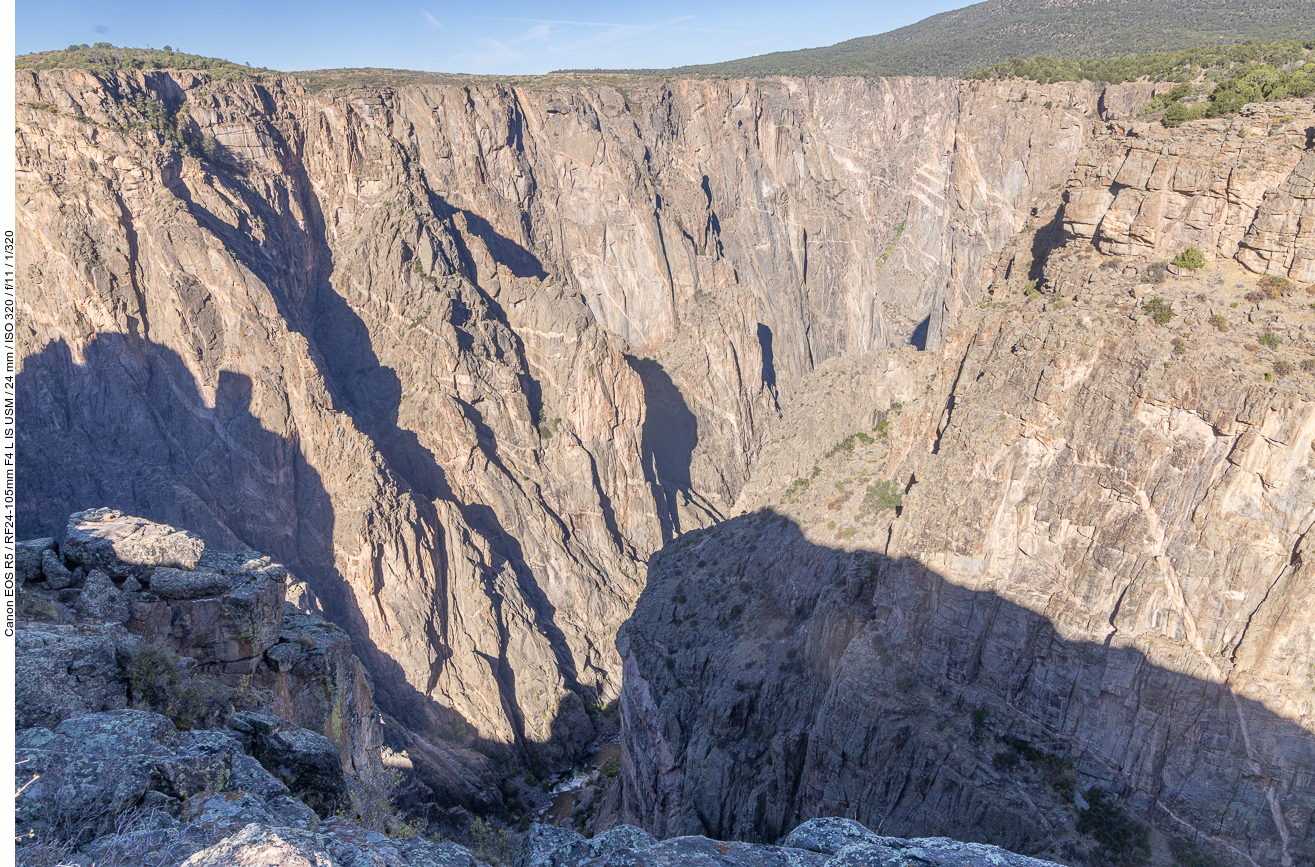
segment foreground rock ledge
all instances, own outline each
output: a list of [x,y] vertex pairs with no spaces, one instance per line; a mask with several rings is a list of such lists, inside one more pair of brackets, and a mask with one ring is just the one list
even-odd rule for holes
[[[850,819],[813,819],[793,831],[782,847],[712,840],[704,837],[678,837],[659,842],[634,826],[619,826],[590,839],[559,827],[536,825],[526,834],[514,862],[515,867],[670,867],[677,865],[720,865],[724,867],[930,867],[1046,867],[1053,864],[1014,854],[996,847],[937,838],[907,840],[878,836]],[[238,833],[188,859],[183,867],[263,867],[268,864],[322,867],[364,867],[369,864],[408,867],[472,867],[480,864],[466,848],[450,843],[434,844],[420,839],[390,840],[375,833],[352,844],[351,834],[338,830],[324,834],[252,823]]]

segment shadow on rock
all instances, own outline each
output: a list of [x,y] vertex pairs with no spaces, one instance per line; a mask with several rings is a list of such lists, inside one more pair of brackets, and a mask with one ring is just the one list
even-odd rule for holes
[[1238,849],[1259,864],[1315,863],[1315,755],[1315,734],[1219,684],[1154,665],[1136,646],[1067,639],[1044,616],[991,592],[957,586],[917,560],[815,545],[788,518],[765,510],[682,536],[652,557],[645,591],[617,639],[626,664],[622,700],[625,742],[623,819],[637,821],[660,838],[683,833],[770,843],[811,817],[848,816],[886,835],[942,835],[1075,863],[1087,858],[1124,859],[1146,856],[1153,833],[1164,833],[1176,847],[1199,847],[1233,864]]

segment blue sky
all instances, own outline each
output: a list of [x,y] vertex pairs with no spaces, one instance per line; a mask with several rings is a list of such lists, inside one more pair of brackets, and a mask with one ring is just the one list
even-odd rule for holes
[[675,0],[659,4],[576,2],[385,0],[378,2],[239,0],[235,2],[59,0],[18,0],[16,7],[16,47],[19,54],[105,40],[117,45],[164,47],[282,70],[367,66],[491,74],[533,74],[561,68],[662,67],[726,60],[774,51],[821,46],[902,27],[935,13],[968,5],[964,0],[934,0],[926,3],[838,0],[744,2],[732,0],[716,3]]

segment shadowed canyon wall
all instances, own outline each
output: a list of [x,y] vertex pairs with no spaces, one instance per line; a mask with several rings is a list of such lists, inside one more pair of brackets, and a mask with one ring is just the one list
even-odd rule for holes
[[[1203,842],[1257,863],[1292,863],[1310,849],[1310,603],[1299,556],[1311,521],[1309,375],[1262,382],[1251,357],[1236,358],[1241,329],[1282,328],[1287,352],[1309,340],[1304,320],[1248,305],[1229,340],[1201,336],[1232,283],[1180,291],[1176,338],[1200,352],[1195,371],[1140,312],[1141,258],[1209,234],[1211,256],[1299,276],[1307,140],[1297,132],[1234,148],[1228,127],[1189,161],[1190,124],[1159,138],[1099,116],[1132,113],[1151,88],[897,80],[501,82],[309,91],[291,77],[228,83],[197,73],[19,73],[20,536],[51,532],[73,509],[106,504],[271,554],[308,581],[355,640],[383,706],[478,795],[492,770],[478,750],[555,765],[592,740],[591,709],[620,695],[626,724],[626,809],[651,828],[771,839],[803,817],[842,809],[889,831],[960,833],[1037,849],[1027,822],[1071,821],[1013,783],[995,781],[1023,806],[987,810],[964,786],[921,801],[875,795],[913,765],[850,758],[882,707],[867,700],[883,667],[842,663],[858,632],[882,632],[886,658],[929,674],[924,711],[951,727],[971,701],[997,723],[976,726],[984,751],[1028,717],[1028,742],[1060,743],[1074,770],[1149,809],[1171,811]],[[727,757],[699,707],[734,709],[740,650],[681,673],[715,616],[658,611],[718,592],[707,558],[670,573],[675,537],[766,504],[792,515],[808,541],[781,547],[797,576],[760,563],[740,576],[763,585],[763,642],[830,635],[756,669],[754,689],[785,694],[805,671],[818,700],[791,710],[758,702],[740,715],[773,751]],[[1204,758],[1179,780],[1167,745],[1181,732],[1198,733]],[[918,766],[945,768],[948,736],[904,738]],[[845,614],[831,560],[853,547],[872,554],[845,584]],[[813,559],[834,605],[772,583],[808,580]],[[1167,708],[1148,697],[1166,677],[1184,698]],[[1120,681],[1089,696],[1076,688],[1098,670]],[[765,754],[788,780],[757,790]],[[1200,805],[1231,792],[1234,814]],[[1260,710],[1232,719],[1233,695]],[[1210,230],[1197,215],[1228,210]]]
[[982,290],[982,263],[1024,223],[1029,196],[1066,175],[1095,119],[1096,90],[1078,85],[1057,88],[1055,111],[1000,88],[931,80],[636,83],[629,91],[610,87],[436,86],[306,92],[293,78],[234,84],[191,73],[133,73],[106,79],[73,70],[19,76],[22,533],[48,532],[75,506],[106,504],[268,551],[306,577],[357,639],[386,706],[413,725],[453,737],[533,747],[556,760],[589,739],[585,702],[615,697],[621,668],[611,638],[642,587],[647,557],[677,532],[708,523],[733,503],[775,410],[775,395],[827,358],[917,339],[935,345],[945,319]]

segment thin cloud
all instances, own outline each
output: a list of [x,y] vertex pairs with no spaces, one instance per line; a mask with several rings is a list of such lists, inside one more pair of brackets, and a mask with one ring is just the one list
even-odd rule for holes
[[433,16],[430,12],[422,8],[420,11],[423,17],[433,26],[441,29],[443,26],[440,21]]
[[553,25],[578,26],[621,29],[639,27],[645,30],[660,28],[691,32],[722,33],[742,33],[747,32],[742,30],[687,27],[678,27],[673,25],[697,17],[691,15],[674,19],[670,21],[655,25],[630,25],[617,23],[582,21],[558,19],[546,19],[515,17],[501,17],[491,18],[487,20],[516,21],[522,21]]

